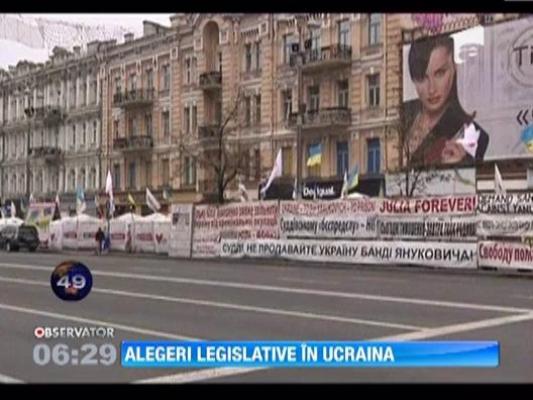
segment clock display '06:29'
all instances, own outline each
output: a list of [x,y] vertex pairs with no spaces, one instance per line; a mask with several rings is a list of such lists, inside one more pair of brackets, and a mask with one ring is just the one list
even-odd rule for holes
[[51,346],[45,343],[39,343],[33,347],[33,361],[40,366],[45,366],[51,364],[57,366],[75,366],[79,365],[84,366],[98,365],[109,366],[115,364],[117,357],[117,351],[115,346],[110,343],[101,344],[99,345],[91,343],[84,344],[79,347],[71,347],[64,343],[56,344]]

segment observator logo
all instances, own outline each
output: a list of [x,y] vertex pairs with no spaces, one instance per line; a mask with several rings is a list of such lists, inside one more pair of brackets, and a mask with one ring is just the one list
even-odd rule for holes
[[114,338],[114,328],[110,327],[96,326],[39,326],[34,329],[34,336],[38,339],[54,339],[58,338],[65,339],[79,339],[96,338],[103,339]]

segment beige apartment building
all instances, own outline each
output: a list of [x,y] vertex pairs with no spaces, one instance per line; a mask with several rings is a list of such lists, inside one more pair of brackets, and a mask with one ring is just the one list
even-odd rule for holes
[[[102,195],[106,172],[111,171],[118,206],[126,205],[129,193],[140,206],[145,203],[144,188],[148,187],[164,206],[174,202],[205,202],[216,189],[213,170],[195,162],[195,154],[202,152],[212,155],[213,135],[224,121],[239,95],[237,118],[228,124],[232,144],[239,145],[244,161],[237,178],[244,183],[252,199],[258,198],[258,185],[268,177],[278,150],[282,152],[282,175],[273,184],[275,195],[291,198],[299,157],[303,182],[334,182],[339,189],[345,171],[358,167],[360,174],[359,191],[374,196],[383,194],[384,172],[396,170],[400,164],[397,129],[402,94],[402,44],[418,35],[431,34],[417,26],[411,14],[176,14],[170,20],[170,27],[145,21],[142,37],[124,36],[124,43],[96,42],[89,44],[86,52],[57,49],[46,66],[23,62],[2,75],[0,105],[2,124],[0,191],[3,199],[23,196],[28,190],[38,196],[51,197],[56,191],[72,195],[78,185]],[[456,17],[439,32],[452,32],[488,21],[473,13]],[[308,148],[321,144],[322,160],[320,165],[307,167]],[[26,188],[27,160],[31,162],[29,188]],[[23,111],[33,104],[36,115],[29,117]],[[491,15],[489,23],[508,18],[504,15]],[[228,187],[228,197],[234,196],[236,180]],[[27,131],[31,131],[29,157],[27,144]]]

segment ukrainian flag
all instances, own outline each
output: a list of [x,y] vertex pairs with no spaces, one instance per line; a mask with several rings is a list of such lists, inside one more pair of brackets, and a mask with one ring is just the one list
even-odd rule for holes
[[309,148],[309,155],[307,161],[307,166],[310,167],[321,164],[321,145],[319,142],[318,144],[312,145]]
[[341,192],[341,197],[343,197],[347,195],[350,190],[358,186],[359,180],[359,172],[357,164],[348,175],[345,170],[343,185]]

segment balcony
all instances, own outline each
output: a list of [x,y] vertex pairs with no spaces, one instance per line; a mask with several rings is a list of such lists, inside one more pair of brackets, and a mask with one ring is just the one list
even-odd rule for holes
[[48,146],[40,146],[38,147],[30,148],[29,153],[30,158],[36,160],[40,160],[52,164],[60,162],[62,154],[60,147]]
[[211,71],[200,74],[199,79],[199,85],[202,90],[216,90],[221,89],[222,83],[222,75],[220,71]]
[[[336,126],[349,126],[351,123],[351,109],[343,107],[331,107],[329,108],[324,108],[317,111],[309,111],[304,115],[302,128],[316,128]],[[288,128],[294,128],[297,126],[297,120],[298,114],[293,113],[289,115],[288,124]]]
[[64,116],[61,107],[48,105],[34,108],[33,107],[25,109],[25,113],[36,121],[40,121],[47,125],[54,125],[59,124],[62,120]]
[[211,139],[218,137],[218,133],[220,128],[220,124],[213,124],[209,125],[202,125],[198,127],[198,136],[200,140]]
[[128,91],[115,93],[113,97],[113,105],[117,107],[144,106],[152,105],[154,98],[154,88],[148,89],[136,89]]
[[[303,59],[302,72],[309,72],[325,70],[337,67],[350,66],[352,59],[352,50],[351,46],[338,44],[323,47],[319,49],[312,49],[306,50],[303,54]],[[292,54],[290,58],[290,64],[292,68],[297,65],[298,54]]]
[[142,151],[150,149],[153,147],[153,140],[152,136],[146,135],[141,135],[139,136],[119,137],[114,139],[113,144],[114,149],[118,150],[127,151]]

